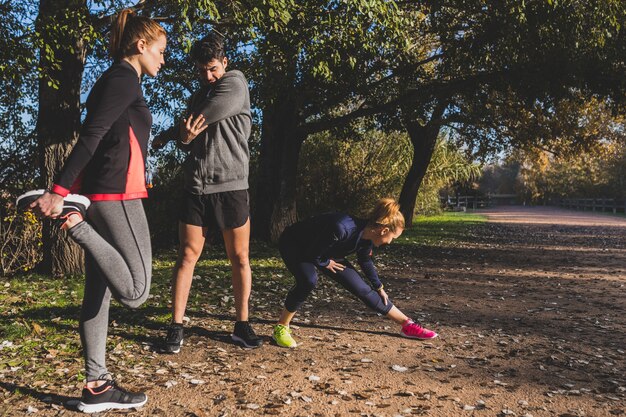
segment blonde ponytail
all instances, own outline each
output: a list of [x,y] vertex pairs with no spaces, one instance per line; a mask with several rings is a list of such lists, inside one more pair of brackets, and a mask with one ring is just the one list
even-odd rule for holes
[[139,16],[131,9],[123,9],[117,16],[116,20],[112,26],[111,30],[109,48],[110,56],[117,61],[132,54],[134,43],[143,38],[148,44],[156,41],[159,36],[166,35],[165,30],[155,21],[147,17]]
[[388,198],[383,198],[378,201],[373,209],[368,216],[368,220],[371,225],[378,225],[388,227],[393,232],[399,229],[404,229],[405,225],[404,217],[400,210],[400,205],[394,199]]

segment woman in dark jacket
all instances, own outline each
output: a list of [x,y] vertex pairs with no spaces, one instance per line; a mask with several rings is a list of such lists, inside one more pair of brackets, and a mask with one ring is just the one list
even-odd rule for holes
[[[285,229],[280,238],[279,247],[281,255],[289,271],[294,275],[296,282],[287,295],[282,313],[277,324],[274,328],[273,338],[279,346],[292,348],[298,345],[291,335],[289,324],[298,309],[315,287],[318,280],[318,270],[333,279],[374,310],[401,325],[401,333],[404,337],[419,339],[431,339],[437,337],[436,333],[422,327],[413,321],[392,304],[384,289],[371,258],[372,248],[388,244],[401,235],[404,228],[404,218],[399,209],[399,204],[392,199],[380,199],[366,220],[339,213],[323,214],[297,223]],[[369,281],[369,285],[344,257],[356,252],[358,264]]]

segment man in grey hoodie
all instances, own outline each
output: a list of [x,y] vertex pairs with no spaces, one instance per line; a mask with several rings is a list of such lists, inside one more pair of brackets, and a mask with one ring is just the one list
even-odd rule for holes
[[[250,230],[248,184],[249,160],[248,139],[250,135],[252,122],[248,84],[243,74],[238,70],[226,71],[228,61],[224,53],[223,37],[213,31],[192,46],[191,57],[203,86],[191,98],[186,118],[182,120],[178,134],[178,145],[188,153],[184,163],[184,195],[179,224],[180,248],[174,271],[172,294],[172,322],[169,327],[165,342],[164,351],[178,354],[183,342],[183,318],[191,286],[194,269],[203,249],[207,233],[220,231],[223,236],[227,255],[232,266],[232,283],[235,297],[236,319],[232,340],[248,348],[255,348],[262,345],[262,339],[257,336],[248,322],[248,303],[251,290],[251,270],[249,260],[249,246]],[[153,147],[163,146],[164,140],[156,140]]]

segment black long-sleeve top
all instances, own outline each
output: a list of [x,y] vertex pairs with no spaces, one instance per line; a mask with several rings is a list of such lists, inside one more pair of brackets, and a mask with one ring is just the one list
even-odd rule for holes
[[303,254],[303,258],[320,268],[324,268],[330,263],[330,259],[337,260],[343,259],[350,254],[356,252],[357,262],[374,289],[381,288],[381,282],[372,260],[373,242],[362,238],[363,233],[368,221],[340,213],[328,213],[309,218],[289,226],[284,233],[288,233],[291,238],[295,240]]
[[141,89],[140,80],[136,70],[127,62],[122,60],[113,64],[98,80],[89,94],[86,105],[87,113],[78,141],[71,152],[56,180],[52,191],[63,196],[70,192],[80,192],[95,201],[104,200],[124,200],[147,197],[145,182],[145,163],[152,119]]

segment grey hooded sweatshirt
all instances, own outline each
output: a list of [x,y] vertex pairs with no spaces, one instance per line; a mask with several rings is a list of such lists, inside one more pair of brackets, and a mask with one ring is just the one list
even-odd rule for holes
[[181,149],[189,151],[184,163],[184,185],[186,190],[193,194],[200,195],[248,189],[249,159],[248,139],[250,135],[252,122],[248,84],[246,78],[239,70],[227,71],[214,85],[203,87],[192,96],[189,109],[194,116],[202,113],[208,127],[189,144],[180,144]]

